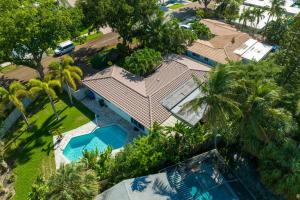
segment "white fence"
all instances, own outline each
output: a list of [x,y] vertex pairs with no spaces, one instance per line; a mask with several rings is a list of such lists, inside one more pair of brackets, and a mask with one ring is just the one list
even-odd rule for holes
[[[3,122],[0,128],[0,138],[2,138],[16,122],[21,116],[21,112],[17,109],[15,108],[8,116]],[[25,98],[23,101],[24,106],[27,107],[33,102],[31,99]]]

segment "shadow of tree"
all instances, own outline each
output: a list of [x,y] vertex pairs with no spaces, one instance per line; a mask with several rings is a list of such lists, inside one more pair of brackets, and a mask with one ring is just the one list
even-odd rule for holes
[[147,179],[147,176],[142,177],[134,178],[133,182],[131,184],[131,188],[133,191],[137,191],[141,192],[144,191],[145,188],[147,188],[147,185],[152,182],[150,181],[145,180]]
[[155,192],[155,194],[162,195],[162,196],[166,196],[168,200],[175,200],[179,199],[175,190],[171,190],[173,189],[168,185],[164,183],[160,180],[156,178],[154,181],[152,188]]

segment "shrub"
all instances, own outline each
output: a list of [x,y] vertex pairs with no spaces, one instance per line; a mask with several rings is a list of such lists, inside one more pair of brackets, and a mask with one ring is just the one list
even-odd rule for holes
[[148,75],[154,71],[157,66],[161,64],[163,59],[162,58],[161,53],[152,49],[148,48],[144,48],[136,51],[131,55],[125,58],[125,64],[124,62],[125,69],[126,69],[134,74],[141,76],[145,76]]
[[209,28],[204,24],[200,22],[195,22],[192,24],[192,28],[194,32],[197,36],[200,39],[207,40],[212,38],[213,36]]
[[116,62],[121,58],[122,58],[122,53],[120,49],[116,48],[110,48],[112,49],[107,49],[100,52],[93,56],[92,57],[90,60],[90,63],[92,67],[97,69],[101,70],[111,65]]
[[15,174],[11,174],[8,179],[7,178],[8,183],[13,183],[14,182],[16,178]]

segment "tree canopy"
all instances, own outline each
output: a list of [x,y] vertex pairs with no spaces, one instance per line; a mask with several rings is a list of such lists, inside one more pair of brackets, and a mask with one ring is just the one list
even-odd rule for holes
[[127,70],[137,75],[142,76],[148,75],[148,74],[152,73],[155,69],[157,67],[162,63],[162,57],[160,53],[152,49],[146,48],[135,51],[133,54],[125,58],[125,62],[124,65]]
[[[299,122],[295,104],[297,90],[291,91],[287,91],[280,82],[280,78],[285,72],[282,66],[275,63],[273,59],[269,59],[258,63],[252,62],[247,64],[241,63],[230,63],[226,65],[219,66],[212,71],[207,82],[199,84],[201,89],[206,95],[193,101],[190,106],[196,107],[205,104],[209,106],[207,114],[209,126],[212,131],[221,133],[227,143],[238,145],[243,151],[257,159],[259,172],[262,176],[263,181],[278,194],[282,194],[288,199],[295,199],[300,181],[299,173],[300,153],[296,150],[299,143]],[[294,103],[290,102],[288,97],[293,96]],[[290,106],[290,103],[294,104],[294,107]]]
[[159,7],[156,0],[140,0],[136,1],[124,0],[117,1],[107,0],[99,0],[95,1],[83,0],[78,1],[78,7],[82,9],[85,16],[85,21],[95,27],[108,25],[118,32],[123,40],[123,44],[128,46],[132,42],[137,39],[142,45],[142,46],[154,49],[164,54],[167,53],[184,53],[187,45],[191,44],[195,38],[195,35],[189,30],[181,29],[176,21],[172,19],[165,19],[162,12]]
[[192,24],[192,28],[194,32],[197,36],[199,39],[206,40],[211,39],[213,36],[209,28],[204,24],[200,22],[195,22]]
[[7,57],[16,62],[27,63],[34,68],[37,69],[42,78],[44,75],[43,68],[41,62],[43,54],[50,48],[55,48],[60,41],[74,36],[78,34],[78,28],[81,23],[81,12],[77,9],[58,6],[54,0],[42,0],[37,3],[32,3],[32,1],[27,0],[22,2],[14,1],[13,6],[7,6],[5,11],[1,13],[0,20],[0,48],[6,51]]

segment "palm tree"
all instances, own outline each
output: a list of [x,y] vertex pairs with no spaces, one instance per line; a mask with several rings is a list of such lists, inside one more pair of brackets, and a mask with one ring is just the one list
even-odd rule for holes
[[249,8],[246,9],[244,8],[242,13],[241,14],[239,18],[239,22],[243,21],[242,22],[242,30],[247,26],[247,22],[249,19],[251,15],[251,9]]
[[73,90],[77,90],[77,86],[76,83],[80,82],[83,76],[83,72],[80,68],[75,66],[71,66],[74,62],[74,60],[69,56],[63,56],[60,62],[52,62],[49,66],[50,71],[50,75],[54,78],[60,81],[61,85],[62,86],[66,86],[71,105],[73,105],[72,95],[71,92],[71,87]]
[[211,71],[209,78],[207,82],[203,82],[197,79],[195,79],[197,83],[203,94],[203,95],[187,103],[185,106],[190,107],[196,110],[197,108],[205,106],[206,109],[207,122],[214,136],[216,137],[218,133],[217,132],[220,128],[225,126],[230,118],[238,117],[242,114],[239,108],[239,103],[235,101],[232,97],[232,88],[236,87],[232,77],[236,72],[229,67],[219,66]]
[[271,7],[267,7],[267,9],[269,12],[269,16],[266,24],[268,24],[271,18],[272,17],[276,16],[277,19],[282,17],[283,12],[284,14],[284,9],[283,7],[285,3],[285,0],[272,0],[271,3]]
[[254,7],[256,8],[253,9],[253,13],[256,19],[256,24],[255,28],[257,29],[258,23],[259,25],[260,20],[264,18],[264,9]]
[[56,117],[56,120],[59,120],[59,116],[56,110],[55,105],[53,99],[57,98],[56,97],[56,94],[54,88],[56,87],[61,88],[61,86],[60,81],[56,80],[40,81],[42,80],[35,79],[31,79],[29,82],[30,87],[30,92],[33,96],[42,92],[46,94],[48,97],[50,101],[51,105]]
[[247,94],[244,99],[241,99],[242,102],[240,108],[243,114],[243,116],[236,124],[240,133],[242,142],[243,144],[243,148],[253,155],[257,156],[260,150],[259,147],[272,143],[277,142],[282,139],[286,132],[287,134],[293,123],[292,120],[291,113],[275,106],[279,103],[280,95],[280,90],[278,86],[270,81],[242,80],[238,84],[245,90],[239,92]]
[[22,101],[23,98],[28,96],[28,93],[24,85],[17,81],[13,81],[15,82],[11,83],[7,91],[4,87],[0,87],[0,98],[6,101],[7,100],[11,102],[21,113],[24,120],[28,128],[29,126],[29,122],[25,114],[25,107]]
[[97,193],[98,187],[98,182],[96,174],[93,170],[87,170],[83,164],[79,163],[72,163],[67,165],[62,165],[58,170],[55,175],[51,176],[48,182],[49,190],[49,199],[58,200],[80,199],[85,200],[89,199],[93,199]]

